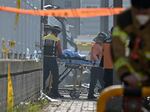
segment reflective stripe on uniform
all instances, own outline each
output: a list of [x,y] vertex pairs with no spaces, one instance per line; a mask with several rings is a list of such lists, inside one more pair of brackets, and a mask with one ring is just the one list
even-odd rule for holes
[[114,64],[115,69],[118,70],[122,67],[127,65],[128,64],[127,60],[123,58],[121,58],[117,59],[117,60]]
[[114,64],[114,66],[117,71],[122,67],[124,66],[128,68],[126,69],[128,69],[130,73],[136,75],[134,76],[138,78],[137,79],[141,80],[144,75],[143,74],[138,72],[139,73],[136,72],[132,66],[128,63],[127,59],[123,58],[119,58]]
[[113,32],[113,36],[116,37],[117,37],[124,43],[125,47],[125,56],[129,56],[130,50],[128,47],[129,45],[129,41],[128,34],[120,29],[119,27],[115,27]]
[[150,51],[146,51],[148,52],[145,52],[145,56],[149,61],[150,59]]
[[50,39],[49,40],[57,41],[61,40],[59,38],[52,34],[49,34],[45,36],[41,39],[46,40]]
[[127,43],[125,42],[128,41],[128,34],[123,31],[118,27],[115,27],[112,35],[115,37],[119,37],[123,43]]
[[132,67],[128,62],[127,59],[123,58],[119,58],[114,64],[115,69],[118,70],[122,67],[125,66],[126,66],[131,73],[135,73],[134,69]]

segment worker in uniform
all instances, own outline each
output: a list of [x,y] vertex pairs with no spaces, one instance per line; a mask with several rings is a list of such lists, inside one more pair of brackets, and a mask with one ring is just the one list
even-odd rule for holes
[[113,65],[111,52],[111,48],[112,38],[110,34],[105,40],[103,46],[103,53],[104,65],[103,63],[104,67],[103,65],[104,70],[104,74],[103,78],[104,82],[105,82],[104,87],[105,88],[109,86],[113,85]]
[[51,74],[52,76],[52,87],[50,93],[48,93],[49,96],[53,98],[62,98],[63,96],[59,94],[58,90],[59,76],[59,71],[57,61],[57,57],[60,57],[62,55],[62,51],[61,46],[60,39],[57,37],[60,32],[61,32],[61,28],[57,26],[54,26],[53,28],[52,26],[51,33],[46,36],[43,37],[44,41],[45,39],[44,48],[44,56],[43,67],[44,71],[43,82],[43,90],[46,91],[46,80],[47,80],[49,75]]
[[99,33],[94,39],[94,43],[95,42],[93,45],[91,49],[91,54],[90,52],[91,56],[91,61],[96,64],[96,63],[100,65],[97,67],[93,66],[91,69],[90,84],[88,96],[88,99],[95,99],[96,97],[94,95],[94,91],[97,81],[98,80],[99,80],[102,87],[102,88],[104,87],[103,76],[103,68],[102,70],[103,66],[103,58],[102,60],[103,54],[103,43],[105,39],[106,37],[107,39],[107,34],[103,32]]
[[[124,85],[129,87],[131,88],[130,90],[138,89],[135,96],[138,95],[138,97],[141,97],[141,88],[144,86],[149,86],[150,84],[150,43],[149,45],[150,39],[150,0],[131,0],[131,8],[130,8],[117,16],[116,27],[114,28],[113,35],[112,47],[113,49],[113,55],[114,67],[120,79],[124,84]],[[136,112],[141,112],[140,107],[139,109],[138,107]],[[130,92],[126,92],[129,93],[131,93]]]

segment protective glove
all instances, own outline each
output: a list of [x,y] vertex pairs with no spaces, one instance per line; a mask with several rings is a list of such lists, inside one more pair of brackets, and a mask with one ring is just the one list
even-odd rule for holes
[[122,74],[120,78],[122,82],[124,82],[130,86],[133,87],[142,86],[144,83],[145,82],[148,80],[148,77],[146,76],[139,77],[141,76],[135,73],[127,73],[129,72],[123,74],[123,76]]
[[137,87],[139,82],[139,80],[132,74],[130,75],[129,75],[125,77],[124,77],[123,81],[129,85],[129,86],[133,87]]

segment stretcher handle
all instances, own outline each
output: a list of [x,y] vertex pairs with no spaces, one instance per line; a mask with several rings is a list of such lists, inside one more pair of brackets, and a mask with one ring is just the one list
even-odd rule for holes
[[[107,101],[112,97],[117,96],[123,96],[124,90],[124,86],[120,85],[115,85],[108,87],[103,90],[100,94],[99,98],[97,102],[97,112],[105,112],[105,109]],[[150,96],[150,87],[143,87],[142,90],[142,95],[143,97]]]

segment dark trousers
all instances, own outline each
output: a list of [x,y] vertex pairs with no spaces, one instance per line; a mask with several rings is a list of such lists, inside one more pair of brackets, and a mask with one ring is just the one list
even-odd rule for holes
[[104,88],[108,87],[109,86],[113,85],[113,69],[104,69],[104,78],[103,78],[105,83]]
[[97,81],[99,81],[103,89],[104,85],[103,76],[103,69],[98,67],[92,67],[91,72],[91,77],[89,90],[89,94],[87,95],[92,96],[94,93],[94,91]]
[[59,76],[59,72],[58,65],[56,59],[56,57],[44,57],[43,70],[44,70],[43,79],[43,89],[45,92],[46,86],[46,81],[48,78],[49,74],[53,75],[52,76],[52,84],[51,93],[56,94],[58,93],[58,88]]

